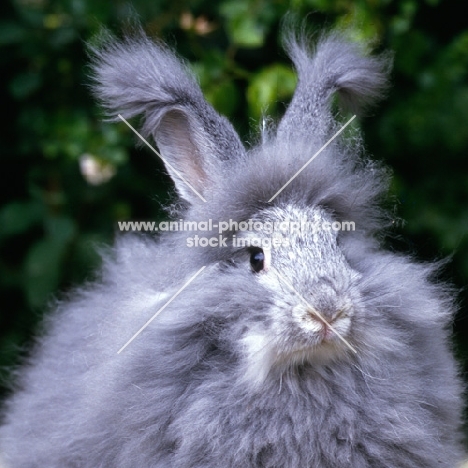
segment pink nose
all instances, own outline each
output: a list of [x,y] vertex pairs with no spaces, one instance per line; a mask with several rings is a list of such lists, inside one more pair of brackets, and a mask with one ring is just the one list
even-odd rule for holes
[[308,310],[307,312],[309,317],[314,321],[320,324],[320,328],[318,332],[321,339],[326,341],[330,340],[334,337],[335,333],[332,328],[335,321],[339,318],[339,314],[334,315],[330,321],[325,318],[320,318],[316,313],[316,311],[312,311]]

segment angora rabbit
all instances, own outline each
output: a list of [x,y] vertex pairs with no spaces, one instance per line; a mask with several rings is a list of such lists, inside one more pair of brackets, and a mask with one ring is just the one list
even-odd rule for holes
[[231,125],[206,102],[187,67],[167,47],[140,34],[122,41],[108,39],[93,51],[94,90],[112,118],[142,116],[142,136],[154,139],[181,198],[172,231],[160,231],[154,236],[122,235],[104,261],[99,281],[78,290],[70,301],[60,303],[44,327],[46,331],[18,379],[16,392],[5,407],[0,449],[9,468],[147,468],[341,468],[454,468],[463,456],[461,441],[462,388],[450,349],[448,328],[454,314],[450,289],[431,280],[436,268],[382,248],[380,233],[391,219],[379,205],[388,185],[388,171],[365,158],[356,132],[330,140],[344,125],[335,121],[332,103],[335,93],[354,111],[380,96],[387,82],[388,58],[365,56],[364,49],[334,33],[322,37],[312,54],[304,36],[289,34],[285,42],[299,75],[297,90],[281,122],[263,133],[261,144],[247,151]]

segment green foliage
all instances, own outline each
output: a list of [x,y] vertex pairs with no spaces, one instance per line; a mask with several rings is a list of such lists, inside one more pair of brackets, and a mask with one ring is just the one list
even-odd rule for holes
[[[136,0],[132,3],[148,33],[168,39],[189,61],[209,101],[232,120],[247,140],[255,132],[264,113],[279,118],[295,87],[296,76],[279,45],[279,26],[287,11],[302,19],[312,31],[335,26],[348,29],[353,37],[372,41],[381,48],[395,51],[394,86],[384,104],[362,122],[369,151],[395,168],[393,190],[398,206],[398,215],[409,221],[392,231],[391,248],[415,251],[423,260],[453,254],[451,277],[462,286],[468,277],[468,201],[467,151],[468,147],[468,34],[462,5],[442,0],[387,0],[380,2],[368,0],[283,0],[153,1]],[[0,317],[0,366],[9,365],[17,359],[17,347],[27,344],[51,297],[90,277],[99,260],[97,248],[111,243],[118,219],[157,219],[164,216],[160,208],[171,199],[171,185],[161,165],[147,149],[135,149],[135,138],[123,123],[105,123],[88,90],[85,43],[97,33],[101,24],[115,29],[134,14],[127,3],[80,0],[11,0],[3,2],[0,24],[0,61],[4,83],[0,184],[0,280],[2,311]],[[461,356],[468,356],[467,315],[461,314],[456,328]],[[399,241],[400,236],[409,240],[410,244]]]
[[297,80],[294,71],[289,67],[280,63],[275,63],[260,70],[254,75],[250,81],[247,91],[247,99],[249,107],[249,113],[254,119],[259,120],[264,115],[275,115],[278,103],[289,99],[292,95],[296,86]]

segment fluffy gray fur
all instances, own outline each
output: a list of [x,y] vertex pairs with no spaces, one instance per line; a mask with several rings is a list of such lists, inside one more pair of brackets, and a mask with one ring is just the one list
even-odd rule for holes
[[[288,48],[299,74],[299,85],[276,135],[271,131],[260,145],[246,152],[232,126],[206,103],[195,80],[172,50],[141,35],[120,42],[109,39],[93,53],[95,90],[111,117],[143,115],[143,135],[155,138],[185,206],[175,219],[284,221],[306,217],[317,222],[344,220],[356,222],[356,232],[308,231],[287,235],[288,244],[267,252],[270,267],[256,274],[251,268],[249,249],[232,246],[232,236],[269,238],[268,232],[225,232],[229,241],[224,248],[187,248],[187,238],[197,232],[167,232],[155,237],[128,235],[119,237],[111,253],[105,256],[100,278],[57,305],[28,363],[19,373],[16,392],[5,407],[0,450],[11,468],[159,467],[164,468],[346,468],[454,468],[462,457],[460,425],[462,388],[449,344],[449,327],[454,309],[451,290],[433,279],[437,268],[385,250],[378,239],[389,218],[379,206],[389,184],[386,170],[363,156],[359,138],[338,138],[269,204],[267,200],[322,146],[338,127],[330,110],[332,93],[341,92],[352,105],[377,97],[386,83],[387,60],[363,55],[362,49],[334,34],[320,40],[312,57],[303,40],[288,40]],[[120,355],[117,351],[203,266],[208,266]],[[312,308],[323,314],[357,352],[334,336],[323,338],[323,324],[311,315]],[[181,174],[206,200],[205,204],[176,173]]]

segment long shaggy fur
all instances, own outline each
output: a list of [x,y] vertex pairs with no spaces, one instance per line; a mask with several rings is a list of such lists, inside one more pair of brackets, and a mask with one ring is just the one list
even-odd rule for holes
[[[177,218],[195,221],[256,220],[264,223],[304,217],[320,222],[355,221],[355,232],[306,231],[287,234],[288,245],[271,250],[271,269],[256,274],[249,265],[250,250],[231,245],[233,239],[251,234],[267,240],[268,232],[249,233],[232,229],[224,234],[228,241],[225,248],[187,247],[187,236],[209,236],[217,232],[166,232],[156,237],[122,236],[104,262],[99,281],[78,290],[71,299],[58,304],[45,325],[45,332],[18,378],[16,392],[5,407],[0,449],[10,468],[172,467],[177,468],[341,468],[454,468],[463,456],[460,440],[461,386],[449,344],[449,327],[454,311],[451,290],[435,281],[436,265],[415,263],[412,259],[384,250],[377,234],[387,225],[387,216],[380,206],[388,184],[388,171],[363,157],[359,139],[334,141],[270,203],[269,199],[316,153],[336,126],[330,111],[330,95],[340,88],[354,104],[377,96],[385,83],[387,63],[380,58],[365,57],[360,49],[333,35],[318,44],[314,59],[299,40],[288,45],[299,74],[299,86],[276,135],[267,135],[263,144],[246,152],[231,126],[207,104],[193,79],[170,50],[141,37],[108,43],[94,52],[95,90],[112,117],[143,115],[145,135],[154,137],[168,163],[201,191],[205,203],[175,175],[176,188],[187,203]],[[337,310],[346,310],[345,316],[333,323],[356,352],[339,340],[321,341],[299,295],[331,321]],[[207,266],[121,354],[118,350],[203,266]]]
[[314,129],[313,136],[322,138],[335,128],[330,109],[330,101],[333,95],[337,93],[342,106],[355,113],[359,113],[382,96],[388,85],[387,75],[391,64],[391,56],[387,54],[369,60],[365,53],[364,44],[344,40],[343,36],[338,33],[331,33],[320,38],[315,49],[315,53],[311,53],[308,39],[306,33],[299,36],[290,29],[284,40],[285,46],[294,63],[299,75],[298,89],[286,113],[285,117],[279,126],[278,137],[300,137],[303,129],[309,127]]

